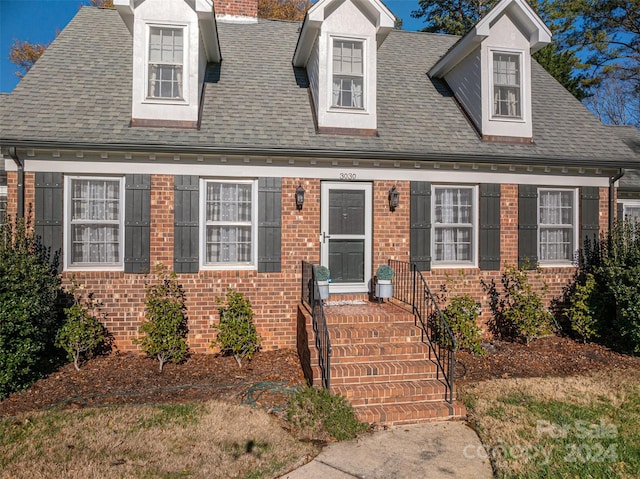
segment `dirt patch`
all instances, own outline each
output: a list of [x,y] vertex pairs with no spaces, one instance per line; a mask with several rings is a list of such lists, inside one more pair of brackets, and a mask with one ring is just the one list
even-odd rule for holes
[[36,383],[27,390],[11,395],[0,402],[0,417],[12,416],[24,412],[44,409],[56,406],[76,408],[95,405],[184,403],[217,399],[254,404],[268,409],[282,407],[288,400],[287,389],[305,384],[297,353],[289,349],[259,352],[252,361],[239,368],[233,358],[210,355],[194,355],[181,365],[167,364],[161,374],[158,370],[158,362],[137,354],[117,354],[94,359],[83,365],[81,371],[76,371],[70,363]]

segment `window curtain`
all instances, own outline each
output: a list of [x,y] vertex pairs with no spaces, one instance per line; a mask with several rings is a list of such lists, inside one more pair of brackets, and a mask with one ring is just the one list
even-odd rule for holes
[[[440,190],[441,194],[441,222],[443,223],[450,224],[455,223],[455,217],[454,210],[455,206],[454,201],[454,190],[450,189]],[[442,260],[447,261],[456,261],[456,256],[455,237],[454,228],[450,227],[442,228],[442,244],[443,242]]]
[[540,259],[552,261],[555,260],[572,260],[572,242],[573,229],[565,227],[553,227],[553,225],[571,226],[573,222],[572,219],[572,201],[571,197],[572,193],[563,191],[548,191],[540,193]]
[[206,211],[208,224],[206,234],[206,257],[208,263],[239,263],[251,261],[252,243],[252,184],[219,183],[211,182],[206,185]]

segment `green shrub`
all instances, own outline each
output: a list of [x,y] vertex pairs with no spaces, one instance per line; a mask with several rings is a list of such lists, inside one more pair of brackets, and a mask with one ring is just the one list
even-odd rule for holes
[[353,408],[344,396],[332,395],[325,389],[307,387],[299,390],[289,401],[286,414],[287,421],[297,435],[313,439],[326,439],[333,438],[339,441],[351,439],[367,429],[368,425],[357,420]]
[[58,326],[58,314],[56,303],[60,289],[60,279],[57,273],[57,255],[51,258],[50,253],[33,234],[32,227],[28,220],[18,219],[0,226],[0,399],[14,391],[25,388],[52,367],[54,340]]
[[185,295],[182,287],[177,280],[177,275],[173,272],[167,275],[167,268],[161,264],[155,267],[154,273],[160,282],[153,284],[149,284],[146,289],[146,320],[139,329],[146,335],[136,340],[147,355],[155,356],[159,363],[159,369],[162,373],[164,364],[168,362],[179,363],[186,359],[188,352],[187,336],[188,332],[185,303]]
[[382,265],[377,268],[376,276],[378,280],[385,280],[389,281],[393,279],[394,273],[393,269],[390,266],[386,265]]
[[241,368],[243,359],[250,360],[259,349],[260,341],[257,331],[253,322],[253,313],[250,302],[246,299],[242,293],[229,289],[226,296],[226,300],[223,304],[222,298],[218,298],[219,303],[220,323],[213,328],[217,330],[217,335],[211,346],[212,348],[219,347],[223,354],[232,354]]
[[328,268],[324,266],[320,265],[321,266],[315,266],[315,280],[318,281],[328,281],[330,277],[330,272]]
[[82,287],[73,280],[73,285],[68,289],[74,300],[72,305],[64,309],[66,319],[56,336],[56,346],[65,350],[69,359],[73,361],[75,369],[80,370],[80,359],[91,356],[105,345],[109,336],[105,328],[95,315],[99,313],[100,304],[90,294],[85,301],[79,291]]
[[576,281],[571,293],[568,307],[564,311],[564,315],[568,322],[572,332],[585,342],[595,338],[599,335],[599,329],[597,312],[593,304],[594,296],[596,289],[596,282],[593,274],[587,273],[582,281]]
[[[483,287],[490,297],[490,305],[493,317],[489,324],[490,330],[498,337],[523,341],[527,343],[533,338],[554,333],[554,322],[552,314],[544,306],[541,296],[547,289],[547,284],[543,283],[540,294],[536,292],[530,282],[529,276],[528,265],[526,264],[519,269],[512,265],[506,265],[501,278],[502,288],[502,294],[498,289],[494,280],[489,283],[482,281]],[[541,270],[534,270],[539,274]]]
[[450,300],[449,303],[442,311],[444,317],[456,341],[458,350],[467,350],[476,354],[487,354],[481,344],[481,328],[478,326],[477,319],[480,313],[480,304],[467,294],[453,296]]
[[[636,353],[640,351],[640,223],[633,221],[617,222],[611,230],[592,243],[587,242],[580,266],[581,275],[593,274],[595,286],[585,301],[589,314],[597,318],[595,335],[599,336],[600,340],[614,349]],[[586,296],[587,292],[581,291]]]

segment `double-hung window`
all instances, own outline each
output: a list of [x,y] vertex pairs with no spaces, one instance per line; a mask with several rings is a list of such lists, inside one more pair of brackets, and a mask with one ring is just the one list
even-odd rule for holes
[[255,264],[256,222],[256,215],[255,198],[256,186],[254,181],[204,180],[203,209],[204,214],[203,223],[203,254],[204,266],[221,267],[235,266],[242,267],[251,267]]
[[66,250],[67,266],[74,267],[96,267],[119,268],[123,267],[123,238],[124,234],[123,215],[123,178],[90,177],[67,177],[66,185],[67,217],[67,233]]
[[476,249],[476,198],[476,188],[472,186],[433,186],[432,200],[432,252],[434,264],[446,265],[451,264],[467,264],[471,265],[475,263]]
[[540,262],[555,263],[553,262],[565,263],[573,261],[577,243],[577,226],[576,189],[538,189],[538,232],[539,236],[538,245],[539,249],[538,253]]
[[364,109],[364,104],[363,96],[364,82],[363,64],[364,54],[364,42],[355,40],[333,39],[333,74],[332,107]]
[[522,91],[521,58],[520,54],[512,53],[493,52],[493,116],[507,118],[522,118]]
[[629,221],[640,222],[640,202],[635,201],[633,202],[623,202],[623,219]]
[[184,53],[183,28],[150,27],[148,73],[148,90],[147,94],[149,98],[172,99],[183,99],[183,61]]
[[4,224],[6,218],[7,200],[7,189],[6,172],[0,170],[0,225]]

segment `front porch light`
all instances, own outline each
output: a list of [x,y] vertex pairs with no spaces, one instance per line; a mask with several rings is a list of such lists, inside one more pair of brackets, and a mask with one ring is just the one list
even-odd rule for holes
[[302,210],[304,199],[305,191],[303,187],[302,187],[300,183],[298,187],[297,187],[295,196],[296,198],[296,206],[297,210]]
[[399,193],[395,185],[389,190],[388,198],[389,206],[390,211],[395,211],[399,204]]

